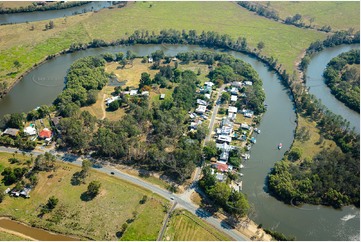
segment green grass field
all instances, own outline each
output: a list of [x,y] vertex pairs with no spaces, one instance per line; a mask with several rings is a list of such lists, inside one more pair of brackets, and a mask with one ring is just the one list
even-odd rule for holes
[[163,238],[164,241],[215,241],[217,240],[228,241],[233,239],[224,234],[216,230],[215,228],[188,212],[183,210],[175,210],[175,211],[170,220],[167,228]]
[[[101,180],[102,186],[100,194],[92,200],[87,202],[81,200],[81,194],[86,190],[87,184],[83,184],[76,186],[71,185],[71,178],[74,173],[80,169],[69,164],[59,163],[59,167],[56,172],[50,173],[41,172],[39,176],[39,182],[35,189],[30,193],[31,198],[29,199],[6,197],[2,203],[0,209],[0,215],[8,215],[12,216],[18,220],[56,231],[65,234],[72,234],[81,238],[87,237],[96,240],[117,240],[116,233],[121,230],[121,225],[129,219],[133,217],[133,212],[137,213],[135,221],[129,225],[128,229],[124,235],[125,239],[134,240],[155,240],[161,227],[164,216],[163,206],[167,206],[168,202],[146,190],[105,174],[93,171],[87,179],[88,183],[93,180]],[[45,215],[42,219],[38,217],[40,210],[39,206],[46,203],[48,198],[53,195],[58,198],[59,202],[56,208],[50,213]],[[0,153],[0,162],[5,166],[9,166],[7,159],[2,158],[9,155]],[[148,201],[144,204],[139,203],[144,194],[148,196]]]
[[[314,18],[312,24],[319,28],[326,25],[330,25],[333,30],[347,30],[350,28],[354,28],[356,31],[360,29],[360,1],[290,1],[271,1],[269,7],[277,11],[282,19],[284,19],[289,16],[293,16],[297,13],[303,15],[303,21],[306,25],[310,25],[310,19]],[[265,5],[268,3],[266,2],[259,2]]]
[[[56,53],[68,47],[72,42],[87,42],[94,38],[110,41],[126,36],[137,30],[146,30],[157,33],[161,30],[171,28],[181,30],[195,29],[200,34],[202,30],[219,32],[221,34],[228,34],[235,39],[239,37],[246,37],[250,47],[254,48],[260,40],[265,43],[265,47],[262,51],[263,55],[273,56],[291,73],[293,69],[293,63],[302,50],[308,47],[310,43],[318,39],[324,39],[327,35],[311,30],[306,30],[274,22],[254,14],[231,2],[154,2],[150,8],[150,2],[129,2],[125,8],[109,10],[105,9],[97,13],[90,13],[63,18],[54,19],[55,29],[43,31],[45,25],[49,21],[42,21],[26,24],[27,23],[0,26],[0,80],[12,83],[16,77],[36,63],[44,59],[47,55]],[[18,59],[22,66],[17,70],[12,63]],[[36,30],[29,31],[33,24]]]

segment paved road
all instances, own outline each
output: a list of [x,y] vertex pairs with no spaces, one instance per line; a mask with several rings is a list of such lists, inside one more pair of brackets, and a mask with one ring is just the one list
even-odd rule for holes
[[[211,214],[195,205],[188,199],[184,199],[184,195],[173,194],[166,190],[133,176],[129,175],[118,170],[113,167],[109,166],[105,166],[100,168],[95,169],[99,171],[110,175],[111,172],[114,172],[114,176],[132,183],[147,189],[171,201],[173,196],[175,202],[180,206],[206,221],[218,229],[222,231],[230,236],[235,240],[240,241],[244,241],[249,240],[237,231],[233,229],[227,224],[223,222],[218,219],[211,216]],[[54,155],[59,155],[63,161],[79,166],[82,164],[82,160],[80,157],[70,154],[58,152],[53,152]],[[0,152],[4,152],[13,153],[16,151],[18,151],[20,155],[22,152],[15,148],[9,148],[0,146]],[[39,155],[45,153],[46,150],[42,151],[38,151],[26,152],[28,154]]]

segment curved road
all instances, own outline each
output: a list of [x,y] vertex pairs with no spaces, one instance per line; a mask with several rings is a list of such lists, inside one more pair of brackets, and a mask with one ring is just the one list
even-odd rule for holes
[[[247,241],[248,239],[236,230],[231,228],[228,224],[216,218],[212,217],[211,214],[195,205],[187,199],[184,199],[184,196],[172,193],[166,190],[133,176],[129,175],[109,166],[105,167],[94,169],[107,174],[110,174],[110,172],[114,172],[114,176],[132,183],[149,190],[171,201],[173,196],[174,201],[178,203],[178,205],[187,210],[206,221],[221,231],[225,233],[237,241]],[[63,161],[71,163],[78,166],[81,166],[82,162],[81,158],[72,154],[58,152],[54,152],[50,150],[46,150],[42,151],[37,151],[25,152],[28,154],[39,155],[49,151],[55,155],[60,156]],[[0,146],[0,152],[4,152],[13,153],[17,150],[21,154],[21,150],[14,148],[9,148]]]

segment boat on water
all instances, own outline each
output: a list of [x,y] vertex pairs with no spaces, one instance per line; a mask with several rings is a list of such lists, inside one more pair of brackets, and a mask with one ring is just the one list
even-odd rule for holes
[[257,128],[255,128],[254,131],[259,134],[261,133],[261,130]]
[[282,147],[282,143],[281,142],[278,146],[279,151]]
[[240,164],[239,168],[240,166],[240,168],[244,168],[244,165]]

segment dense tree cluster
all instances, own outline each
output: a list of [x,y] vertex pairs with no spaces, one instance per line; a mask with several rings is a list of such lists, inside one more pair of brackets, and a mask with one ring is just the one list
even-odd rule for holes
[[109,79],[109,76],[105,73],[104,68],[105,62],[103,58],[97,57],[85,57],[78,60],[72,64],[69,71],[67,75],[67,82],[65,90],[58,96],[54,103],[62,116],[68,117],[72,115],[80,107],[93,104],[96,99],[93,97],[97,95],[97,91],[102,89],[105,86]]
[[359,208],[360,202],[360,186],[359,182],[360,172],[360,165],[358,160],[350,155],[349,153],[345,154],[335,150],[331,151],[327,150],[323,150],[312,159],[306,159],[299,165],[284,161],[277,162],[268,178],[269,189],[277,196],[284,201],[296,205],[299,203],[306,203],[330,205],[338,208],[346,205],[353,204]]
[[334,94],[336,98],[345,103],[345,105],[358,112],[360,111],[360,81],[359,66],[353,66],[349,67],[347,65],[360,64],[360,50],[352,50],[342,54],[332,59],[328,64],[323,74],[326,83],[328,87],[330,87],[332,94]]
[[280,20],[279,19],[279,16],[277,12],[274,10],[268,8],[257,2],[247,1],[238,1],[237,3],[241,6],[253,12],[256,12],[258,15],[263,16],[267,18],[273,19],[276,21]]
[[200,187],[203,188],[206,193],[212,200],[217,205],[223,208],[224,210],[237,217],[241,217],[246,215],[250,207],[246,198],[244,194],[236,191],[230,188],[229,184],[222,182],[217,182],[215,174],[211,174],[211,168],[208,166],[203,169],[203,176],[199,183]]

